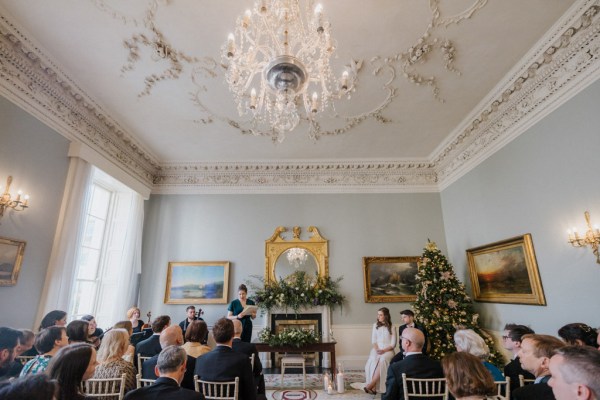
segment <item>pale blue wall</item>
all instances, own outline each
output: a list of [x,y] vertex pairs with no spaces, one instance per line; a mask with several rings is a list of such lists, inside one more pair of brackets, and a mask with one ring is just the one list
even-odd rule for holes
[[[438,242],[440,248],[445,249],[439,194],[328,194],[296,195],[166,195],[152,196],[146,209],[143,249],[143,268],[141,286],[141,308],[144,313],[149,309],[155,315],[166,313],[178,321],[183,319],[186,306],[164,305],[163,300],[168,261],[230,261],[232,265],[229,286],[229,300],[236,298],[238,285],[252,275],[264,276],[265,240],[270,238],[277,226],[316,226],[324,237],[330,240],[330,276],[344,278],[340,285],[350,301],[341,314],[338,310],[331,316],[335,324],[372,323],[381,304],[364,303],[362,256],[419,256],[428,238]],[[226,305],[210,305],[202,308],[206,310],[205,318],[209,324],[226,314]],[[399,312],[409,304],[389,304],[397,323]]]
[[486,326],[498,330],[507,322],[527,323],[538,332],[556,334],[559,327],[570,322],[585,322],[593,326],[600,326],[600,305],[598,294],[600,286],[600,267],[590,249],[576,249],[566,242],[566,230],[575,224],[581,231],[585,224],[583,212],[589,209],[593,220],[600,225],[600,183],[598,175],[600,167],[600,80],[569,101],[442,192],[441,197],[449,256],[461,277],[468,283],[465,249],[528,233],[532,235],[542,282],[548,307],[481,303],[479,307]]
[[0,221],[0,236],[25,241],[26,245],[22,267],[16,287],[0,287],[0,326],[12,326],[22,328],[32,328],[35,318],[51,251],[66,179],[69,161],[67,156],[69,141],[4,98],[0,96],[0,183],[3,193],[7,175],[13,175],[12,193],[21,188],[31,195],[30,208],[22,212],[7,211]]

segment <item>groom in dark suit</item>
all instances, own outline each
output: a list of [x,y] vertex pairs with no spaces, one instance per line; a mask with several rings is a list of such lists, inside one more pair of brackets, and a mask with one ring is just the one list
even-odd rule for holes
[[[415,316],[412,310],[407,309],[400,312],[401,318],[404,324],[399,327],[398,331],[398,337],[402,337],[403,331],[407,328],[415,328],[419,330],[423,333],[424,337],[424,342],[422,352],[423,354],[427,354],[427,332],[426,328],[422,325],[415,322]],[[400,342],[399,346],[401,350],[394,356],[390,362],[390,364],[402,360],[404,357],[404,353],[402,348],[402,344]]]
[[158,357],[158,361],[155,370],[156,374],[160,376],[152,385],[144,387],[131,391],[125,396],[124,400],[204,400],[204,396],[200,393],[187,389],[181,388],[180,385],[186,370],[186,365],[187,355],[184,349],[178,346],[169,346],[162,350]]
[[[196,360],[195,373],[202,380],[223,382],[224,381],[232,381],[239,376],[239,400],[257,400],[257,388],[254,381],[250,360],[245,354],[232,350],[232,341],[234,334],[234,329],[233,322],[226,318],[221,318],[213,325],[213,336],[217,345],[213,350],[203,355]],[[258,397],[265,399],[264,395]]]
[[404,351],[404,358],[400,361],[390,364],[387,372],[386,387],[386,393],[382,395],[382,400],[399,400],[404,398],[404,393],[402,379],[403,372],[410,378],[443,378],[443,371],[441,365],[438,361],[431,359],[422,353],[422,349],[424,345],[425,339],[423,332],[416,328],[405,328],[402,333],[401,338],[401,346]]

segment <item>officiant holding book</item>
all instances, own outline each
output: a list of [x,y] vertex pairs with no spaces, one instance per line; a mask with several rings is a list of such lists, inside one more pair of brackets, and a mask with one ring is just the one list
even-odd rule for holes
[[228,307],[228,314],[227,318],[231,320],[239,319],[241,322],[243,327],[241,336],[241,340],[249,343],[251,340],[253,326],[252,319],[256,318],[257,308],[253,300],[247,299],[247,289],[246,285],[242,284],[238,288],[238,299],[233,300]]

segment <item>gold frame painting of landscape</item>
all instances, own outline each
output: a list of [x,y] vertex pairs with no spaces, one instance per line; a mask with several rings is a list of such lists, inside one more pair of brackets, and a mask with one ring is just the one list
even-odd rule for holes
[[168,266],[166,287],[164,304],[227,304],[229,269],[230,263],[226,261],[212,261],[208,262],[169,262]]
[[488,302],[539,305],[546,305],[545,298],[540,278],[531,235],[526,233],[524,235],[466,250],[475,301]]
[[364,295],[366,303],[407,302],[411,302],[416,300],[416,294],[415,290],[416,280],[416,276],[419,267],[420,257],[416,256],[408,257],[363,257],[364,287]]

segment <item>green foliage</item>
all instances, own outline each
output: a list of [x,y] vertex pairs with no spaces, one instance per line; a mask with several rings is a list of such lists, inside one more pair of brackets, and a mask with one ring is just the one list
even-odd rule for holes
[[285,329],[277,334],[272,334],[271,329],[265,328],[259,332],[258,336],[260,341],[264,343],[268,343],[271,346],[278,346],[291,345],[299,348],[303,346],[303,345],[316,343],[320,341],[320,336],[313,330],[292,328],[294,329]]
[[280,279],[276,282],[265,283],[264,279],[259,277],[253,277],[261,283],[248,282],[249,286],[254,293],[252,297],[256,304],[262,311],[266,311],[276,307],[282,308],[286,310],[291,308],[296,314],[303,308],[307,308],[315,306],[327,306],[332,309],[339,305],[341,308],[346,298],[339,291],[339,283],[342,278],[334,280],[328,277],[319,277],[321,276],[310,277],[303,271],[296,271],[285,279]]
[[456,351],[453,338],[454,332],[458,329],[472,329],[484,339],[491,352],[489,361],[499,367],[503,367],[503,358],[495,348],[493,338],[486,332],[479,327],[478,320],[479,316],[473,308],[472,300],[466,293],[464,284],[457,279],[452,266],[433,242],[429,242],[424,249],[420,267],[417,276],[416,290],[417,298],[414,304],[415,318],[427,328],[431,348],[428,354],[435,359],[440,359],[445,355]]

